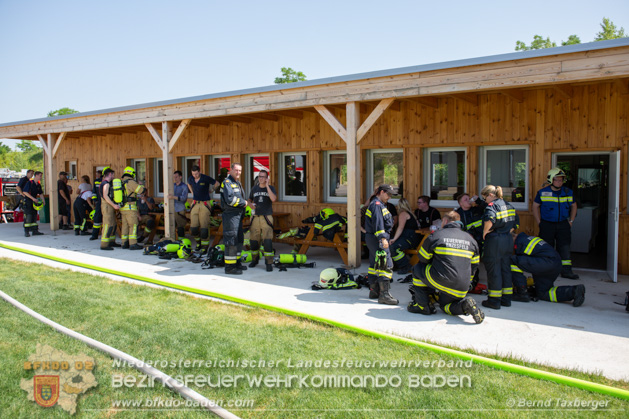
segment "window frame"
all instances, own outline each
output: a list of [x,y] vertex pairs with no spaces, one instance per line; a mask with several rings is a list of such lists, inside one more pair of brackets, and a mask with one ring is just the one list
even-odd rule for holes
[[[284,159],[286,156],[295,155],[303,156],[307,164],[308,159],[307,152],[303,151],[298,151],[296,152],[284,152],[278,153],[278,167],[281,168],[277,175],[277,180],[276,184],[279,189],[278,192],[279,192],[278,196],[280,201],[293,202],[307,202],[308,192],[308,188],[306,188],[306,193],[304,196],[290,195],[284,193],[286,184],[285,179],[285,172]],[[305,186],[306,182],[306,179],[301,179]],[[308,175],[306,172],[306,177]]]
[[[251,154],[245,154],[245,165],[243,168],[243,174],[241,174],[241,182],[244,186],[246,191],[250,192],[255,183],[253,179],[249,177],[249,170],[253,176],[253,167],[249,167],[250,159],[257,157],[269,157],[269,166],[271,162],[271,157],[270,153],[253,153]],[[247,194],[246,198],[248,199],[249,195]]]
[[179,160],[180,164],[179,166],[181,171],[182,171],[183,176],[182,177],[186,184],[189,175],[188,174],[187,160],[192,159],[196,159],[200,162],[198,164],[200,168],[202,168],[202,164],[203,156],[201,155],[181,155],[183,156],[179,156]]
[[335,203],[347,203],[347,197],[338,197],[330,196],[330,163],[329,159],[330,155],[335,154],[339,154],[344,155],[347,161],[347,150],[329,150],[324,152],[323,166],[324,182],[323,194],[324,202]]
[[[431,169],[430,156],[432,152],[440,152],[449,151],[453,152],[462,151],[464,152],[464,163],[465,165],[463,187],[465,191],[467,188],[469,167],[468,162],[469,153],[467,147],[432,147],[424,149],[423,162],[423,183],[424,195],[431,196],[431,187],[430,182],[431,178],[430,167]],[[456,208],[459,206],[457,200],[454,199],[450,200],[440,200],[431,198],[430,206],[434,207],[449,208]]]
[[[163,158],[159,158],[154,158],[153,170],[154,180],[154,197],[159,197],[164,198],[163,186],[164,188],[164,178],[160,184],[159,175],[160,167],[163,172]],[[162,192],[158,192],[160,187],[162,188]]]
[[68,161],[68,169],[67,171],[69,175],[68,178],[70,180],[78,180],[78,161],[76,160],[70,160],[72,161]]
[[524,202],[508,202],[517,210],[524,211],[528,211],[530,199],[530,165],[529,160],[530,145],[497,145],[495,146],[485,146],[479,147],[479,151],[478,155],[479,159],[479,164],[478,179],[479,183],[478,188],[478,194],[487,183],[487,151],[498,150],[498,151],[525,150],[525,160],[526,164],[525,175],[525,184],[524,191],[525,193]]
[[[147,162],[145,158],[136,158],[130,160],[130,165],[136,172],[136,179],[140,184],[145,185],[147,182],[148,175],[147,172],[148,167]],[[137,170],[136,163],[138,163],[139,162],[143,162],[145,166],[145,176],[144,183],[141,183],[139,178],[138,180],[137,175]]]
[[[365,196],[370,197],[375,189],[376,185],[374,183],[374,155],[378,154],[393,153],[402,153],[402,158],[404,159],[404,148],[390,148],[388,149],[367,149],[365,158],[366,166],[366,185]],[[399,199],[397,198],[392,198],[388,201],[397,206]],[[402,166],[404,170],[404,160],[402,160]],[[405,177],[403,175],[402,179]]]
[[[232,156],[228,154],[218,154],[216,155],[206,155],[205,158],[207,170],[207,175],[219,182],[218,175],[215,179],[213,175],[217,172],[216,169],[214,159],[221,158],[230,158],[230,168],[232,163],[231,158]],[[215,191],[211,195],[213,199],[220,199],[220,187]],[[185,179],[185,183],[187,183],[187,179]]]

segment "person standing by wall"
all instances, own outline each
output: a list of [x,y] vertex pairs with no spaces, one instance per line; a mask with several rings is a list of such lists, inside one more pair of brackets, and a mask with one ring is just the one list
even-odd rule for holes
[[100,188],[100,193],[101,207],[103,222],[103,230],[101,240],[101,250],[113,250],[113,247],[119,247],[120,245],[115,245],[115,230],[117,226],[116,219],[116,215],[115,211],[120,209],[119,205],[113,202],[110,196],[110,191],[112,187],[111,183],[116,173],[110,168],[106,168],[103,172],[103,176]]
[[577,215],[577,204],[573,198],[573,191],[563,185],[567,176],[561,168],[552,168],[547,175],[547,181],[551,184],[539,190],[534,200],[533,207],[533,215],[539,227],[539,237],[560,253],[562,261],[562,267],[561,276],[570,279],[580,279],[572,270],[571,254],[570,250],[572,225]]
[[260,257],[260,243],[263,242],[266,271],[270,273],[273,269],[273,249],[272,247],[273,231],[272,203],[277,200],[276,190],[269,182],[269,173],[265,170],[261,170],[258,174],[259,184],[253,187],[249,196],[249,201],[256,213],[252,217],[250,232],[250,242],[252,257],[253,259],[249,267],[253,268],[257,265]]
[[25,237],[30,237],[30,232],[34,236],[44,234],[38,231],[37,216],[37,210],[40,205],[43,192],[41,185],[42,172],[35,171],[32,179],[26,183],[22,192],[25,198],[24,209],[24,225]]
[[190,231],[197,243],[197,249],[202,251],[207,249],[209,245],[209,232],[211,216],[210,200],[212,192],[216,190],[219,185],[217,181],[210,176],[200,173],[200,166],[194,165],[191,169],[191,175],[188,179],[188,184],[189,190],[193,195],[193,201],[190,216],[191,223],[190,227]]
[[73,229],[68,225],[69,215],[70,197],[70,193],[67,184],[67,172],[63,171],[59,173],[59,177],[57,186],[58,194],[58,210],[60,218],[59,225],[60,229],[67,230]]
[[225,274],[241,275],[247,268],[241,264],[240,259],[242,249],[244,241],[244,234],[242,224],[242,219],[247,203],[242,185],[239,181],[242,170],[242,166],[238,163],[232,163],[228,177],[221,183],[221,205],[223,211],[222,216],[225,251]]

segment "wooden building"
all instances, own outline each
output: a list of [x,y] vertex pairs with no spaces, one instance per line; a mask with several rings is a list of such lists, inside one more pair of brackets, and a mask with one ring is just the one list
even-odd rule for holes
[[[280,196],[274,210],[291,213],[293,226],[325,206],[349,215],[349,265],[359,266],[359,209],[377,183],[390,182],[414,205],[419,194],[433,197],[432,205],[442,210],[456,206],[455,195],[461,192],[478,193],[485,184],[500,184],[514,201],[521,218],[521,228],[530,235],[538,232],[531,212],[533,199],[551,167],[560,165],[570,172],[570,183],[579,201],[579,235],[579,260],[591,259],[597,268],[629,275],[629,215],[627,211],[627,185],[629,94],[629,38],[368,73],[117,108],[51,118],[0,124],[0,137],[40,141],[45,148],[46,179],[56,179],[59,169],[93,178],[97,168],[110,164],[119,174],[126,165],[134,165],[153,195],[164,196],[172,189],[171,173],[178,168],[186,174],[195,162],[215,179],[228,162],[242,162],[244,184],[248,191],[259,168],[268,166]],[[56,182],[47,182],[52,212],[56,213]],[[172,206],[166,204],[166,231],[173,236]],[[293,191],[298,176],[302,176],[304,195]]]

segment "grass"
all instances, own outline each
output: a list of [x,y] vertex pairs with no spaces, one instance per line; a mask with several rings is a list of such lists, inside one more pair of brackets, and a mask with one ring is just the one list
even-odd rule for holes
[[[189,386],[212,400],[253,400],[253,407],[237,408],[224,406],[241,417],[407,417],[428,416],[451,417],[517,417],[529,413],[561,417],[574,416],[576,409],[557,406],[557,401],[596,401],[605,403],[606,417],[627,417],[629,402],[591,392],[477,365],[471,367],[365,368],[310,366],[297,367],[298,363],[310,360],[394,361],[401,360],[450,362],[458,359],[397,343],[364,336],[312,322],[262,310],[215,302],[166,290],[112,281],[105,278],[32,264],[0,259],[0,289],[37,312],[69,328],[112,346],[140,359],[169,361],[175,364],[157,368],[173,376],[194,375],[211,376],[214,383],[219,375],[308,376],[343,375],[364,377],[382,375],[388,381],[400,376],[401,386],[350,388],[299,388],[297,380],[289,387],[254,387],[241,380],[237,387]],[[23,363],[35,350],[37,343],[46,344],[72,355],[83,353],[96,359],[94,374],[99,385],[78,398],[77,417],[205,417],[205,412],[175,408],[157,411],[138,408],[123,410],[112,405],[119,400],[174,399],[176,403],[183,403],[183,399],[156,383],[154,388],[113,388],[112,377],[121,375],[141,377],[140,373],[129,367],[115,366],[111,358],[78,341],[58,333],[7,303],[0,302],[0,409],[3,417],[68,417],[59,407],[45,409],[28,400],[19,386],[21,378],[32,378],[33,372],[23,370]],[[412,375],[470,376],[471,387],[411,388],[407,382]],[[255,360],[280,361],[278,366],[261,368],[189,366],[176,365],[179,360]],[[627,389],[629,383],[612,381],[600,376],[541,367],[549,371]],[[510,409],[509,400],[542,403],[551,399],[551,406]],[[578,414],[593,415],[602,411],[584,409]],[[524,362],[499,358],[523,365],[536,367]]]

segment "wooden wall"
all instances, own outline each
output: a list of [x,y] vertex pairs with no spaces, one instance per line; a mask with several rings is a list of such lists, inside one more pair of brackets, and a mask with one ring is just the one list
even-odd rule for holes
[[[481,145],[529,145],[529,163],[530,171],[529,196],[531,201],[543,182],[550,167],[552,152],[621,150],[621,173],[620,272],[629,275],[629,218],[627,214],[627,156],[629,98],[626,86],[618,82],[610,82],[520,91],[514,98],[501,93],[480,93],[476,105],[459,97],[438,96],[435,108],[405,99],[399,106],[388,110],[361,141],[361,148],[404,148],[404,175],[405,193],[412,201],[422,193],[422,163],[423,149],[429,147],[466,147],[468,158],[467,191],[478,194],[478,150]],[[345,205],[322,203],[322,150],[345,149],[345,144],[318,114],[304,111],[302,119],[280,116],[278,121],[254,119],[250,123],[232,122],[228,125],[190,126],[173,150],[175,157],[190,155],[231,154],[233,160],[244,161],[244,155],[251,153],[273,153],[289,151],[306,151],[308,155],[308,203],[279,202],[273,207],[278,211],[291,212],[293,224],[327,206],[345,213]],[[110,164],[121,172],[128,159],[161,157],[161,151],[147,133],[67,138],[57,153],[57,165],[62,168],[65,161],[77,159],[79,176],[88,172],[91,178],[94,165]],[[530,234],[538,233],[530,210],[519,212],[523,230]],[[335,107],[331,109],[340,121],[345,122],[344,110]],[[277,182],[277,159],[272,158],[271,177]],[[147,178],[152,181],[151,163],[147,160]],[[368,114],[363,111],[362,120]]]

